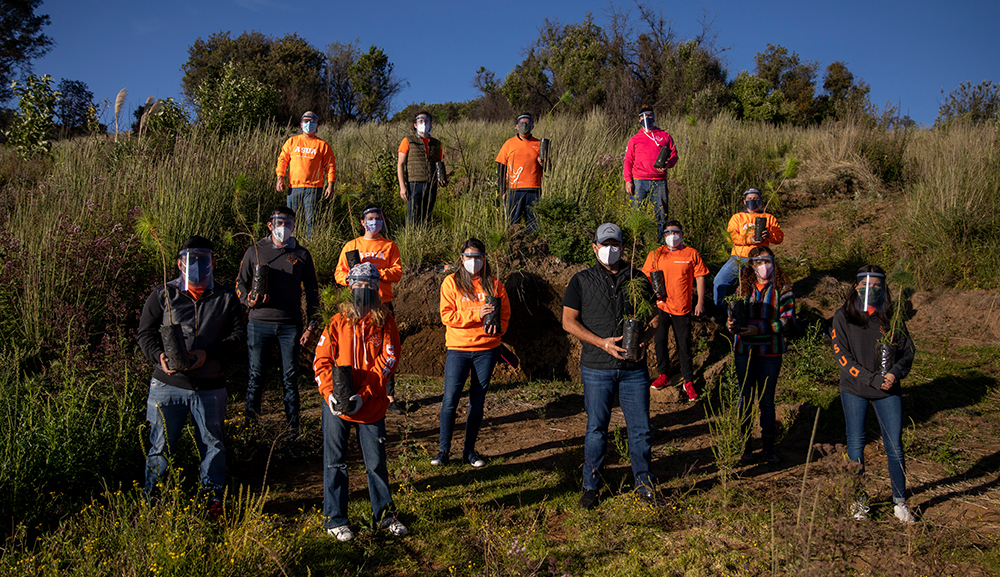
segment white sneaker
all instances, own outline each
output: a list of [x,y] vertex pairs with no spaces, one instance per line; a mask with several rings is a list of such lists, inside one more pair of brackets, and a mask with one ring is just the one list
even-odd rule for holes
[[901,523],[906,524],[911,524],[915,522],[915,519],[908,509],[907,505],[904,503],[902,504],[896,504],[894,507],[894,515]]
[[354,535],[348,525],[343,525],[336,527],[327,529],[327,534],[335,538],[341,542],[346,542],[354,539]]
[[395,536],[400,537],[405,535],[408,533],[408,529],[400,521],[394,517],[387,517],[381,521],[380,526],[386,529]]
[[868,519],[869,507],[866,505],[864,500],[856,500],[851,505],[850,511],[852,518],[858,521],[863,521]]

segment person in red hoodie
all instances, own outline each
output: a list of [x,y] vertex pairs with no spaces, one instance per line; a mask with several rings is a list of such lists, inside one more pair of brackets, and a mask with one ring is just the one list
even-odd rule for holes
[[322,402],[324,481],[323,525],[329,535],[343,542],[355,538],[347,518],[349,488],[345,456],[351,427],[356,427],[367,474],[370,499],[374,523],[394,535],[403,536],[408,530],[397,518],[389,487],[385,447],[385,414],[389,403],[386,393],[386,383],[395,370],[400,341],[396,323],[391,313],[382,304],[378,294],[379,272],[372,263],[362,263],[352,268],[348,276],[348,285],[352,292],[352,302],[341,305],[340,311],[331,318],[318,343],[313,366]]
[[[668,217],[668,204],[667,169],[672,168],[678,161],[676,147],[670,134],[656,126],[655,114],[650,107],[642,107],[639,116],[642,129],[628,141],[624,159],[623,173],[626,192],[630,198],[630,203],[633,208],[637,207],[649,197],[654,203],[658,223],[662,224]],[[653,167],[662,148],[667,149],[669,155],[663,168]]]
[[[471,237],[462,246],[461,265],[455,273],[445,278],[441,287],[440,310],[442,322],[446,327],[446,342],[447,352],[440,422],[439,454],[431,461],[432,465],[441,466],[448,464],[451,440],[457,406],[465,382],[470,376],[469,407],[462,459],[474,467],[483,467],[486,463],[474,450],[483,417],[485,398],[493,370],[500,356],[502,336],[506,330],[510,316],[510,304],[503,284],[491,274],[484,243]],[[489,296],[499,299],[499,311],[488,301]],[[494,323],[489,317],[497,312],[500,318]]]

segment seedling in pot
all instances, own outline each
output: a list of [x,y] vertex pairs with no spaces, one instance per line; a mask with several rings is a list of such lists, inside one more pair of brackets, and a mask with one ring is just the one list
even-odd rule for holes
[[658,299],[662,300],[666,299],[667,294],[666,293],[664,274],[662,270],[653,270],[650,276],[650,279],[654,293]]
[[657,170],[662,171],[667,169],[667,164],[669,160],[671,152],[669,147],[665,146],[661,146],[659,150],[658,154],[654,162],[653,168]]
[[753,237],[753,242],[758,245],[764,241],[764,233],[767,229],[767,221],[766,217],[755,217],[755,225]]
[[905,292],[912,285],[913,275],[909,272],[910,264],[904,260],[896,263],[895,267],[886,279],[886,285],[896,287],[897,293],[893,301],[893,307],[888,331],[883,333],[877,344],[877,356],[880,374],[884,376],[890,371],[896,360],[898,346],[896,340],[905,331],[903,313],[905,300],[904,296]]
[[748,304],[746,298],[735,294],[730,296],[726,297],[728,318],[734,322],[734,331],[739,331],[747,327],[747,308]]
[[187,348],[182,325],[173,323],[172,312],[168,291],[170,290],[167,284],[167,259],[164,244],[154,223],[150,222],[147,225],[149,233],[157,245],[161,256],[164,293],[164,303],[167,313],[168,324],[160,326],[160,334],[167,366],[172,371],[187,371],[193,363],[193,359]]
[[493,310],[482,317],[484,331],[488,334],[499,334],[500,329],[501,299],[498,297],[492,296],[488,296],[485,303],[493,306]]
[[[643,274],[636,277],[632,277],[623,285],[626,299],[626,307],[621,347],[626,350],[623,356],[627,361],[637,362],[643,358],[642,341],[647,321],[653,317],[655,311],[651,303],[650,284]],[[656,221],[650,214],[640,210],[633,210],[625,220],[623,228],[628,232],[632,239],[631,262],[635,262],[640,237],[656,238]],[[630,275],[634,274],[634,267],[629,266]]]
[[353,381],[353,367],[349,365],[345,366],[335,366],[332,371],[333,391],[333,396],[339,410],[344,413],[350,414],[354,412],[354,405],[357,401],[351,401],[351,398],[355,393]]
[[442,160],[435,163],[435,177],[437,181],[439,186],[447,186],[447,174],[445,164]]

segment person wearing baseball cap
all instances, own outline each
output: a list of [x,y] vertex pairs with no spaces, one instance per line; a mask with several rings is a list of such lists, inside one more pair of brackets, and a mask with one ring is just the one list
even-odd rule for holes
[[[633,208],[637,207],[648,199],[654,203],[658,223],[662,225],[668,217],[668,203],[667,170],[675,165],[678,160],[677,150],[671,135],[657,126],[654,110],[644,105],[639,114],[640,130],[628,140],[623,165],[623,173],[626,192]],[[663,152],[663,163],[656,162]]]
[[[606,452],[607,435],[613,401],[616,392],[627,425],[630,457],[638,497],[649,502],[656,502],[653,491],[655,480],[650,470],[651,440],[649,417],[649,375],[645,360],[629,361],[623,356],[624,312],[630,305],[626,290],[631,280],[639,280],[643,299],[649,303],[651,310],[656,310],[655,297],[648,280],[643,273],[621,259],[623,237],[621,228],[613,223],[603,223],[596,229],[592,247],[597,261],[596,265],[573,276],[564,295],[562,322],[564,330],[582,342],[580,367],[587,421],[584,445],[583,493],[578,506],[589,510],[598,504],[601,476],[600,471]],[[654,314],[641,337],[643,346],[655,333],[660,318]]]
[[535,124],[532,115],[528,113],[523,113],[517,117],[515,126],[516,134],[503,144],[496,158],[498,179],[498,184],[505,206],[509,226],[518,223],[523,215],[527,228],[532,231],[537,231],[537,220],[532,208],[540,197],[543,172],[543,164],[540,154],[541,141],[530,134]]
[[[316,204],[322,188],[324,198],[328,199],[332,196],[336,175],[336,161],[330,145],[316,136],[319,119],[318,115],[310,110],[302,114],[300,126],[303,133],[289,138],[283,146],[279,155],[276,171],[277,178],[276,191],[280,193],[286,193],[285,175],[287,171],[290,189],[287,195],[286,204],[303,216],[305,223],[305,237],[311,237]],[[323,189],[325,175],[327,186]]]

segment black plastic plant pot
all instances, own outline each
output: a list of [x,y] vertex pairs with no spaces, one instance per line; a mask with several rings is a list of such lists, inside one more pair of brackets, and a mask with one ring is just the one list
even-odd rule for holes
[[500,297],[486,297],[486,304],[489,304],[493,306],[493,311],[483,316],[484,333],[492,327],[496,327],[496,332],[498,333],[500,329],[501,309],[502,304]]
[[182,326],[178,324],[172,324],[170,325],[162,325],[160,329],[161,339],[167,361],[168,368],[175,371],[185,371],[189,369],[191,365],[191,361],[189,353],[186,346]]
[[661,147],[657,156],[654,162],[653,167],[658,170],[663,170],[667,168],[667,164],[669,160],[670,156],[670,151],[669,147]]
[[747,327],[746,302],[742,300],[733,300],[728,303],[728,318],[733,321],[736,329],[741,329]]
[[625,320],[623,337],[621,347],[625,349],[623,356],[627,361],[638,362],[641,358],[641,340],[644,327],[644,323],[634,319]]
[[758,244],[763,242],[763,233],[767,228],[767,222],[766,217],[755,217],[755,226],[753,238],[754,242]]
[[538,158],[543,163],[547,160],[548,156],[549,146],[549,139],[545,138],[540,139],[539,153]]
[[447,184],[447,177],[445,163],[442,161],[437,161],[435,167],[435,173],[436,179],[439,185],[443,186]]
[[880,373],[883,377],[888,374],[894,364],[895,356],[895,351],[893,345],[881,343],[877,345],[877,359]]
[[269,271],[269,265],[257,263],[255,266],[250,292],[248,296],[248,300],[255,300],[267,294]]
[[656,297],[661,300],[665,300],[667,295],[666,291],[664,275],[663,271],[655,270],[651,272],[650,280]]
[[358,250],[348,250],[345,254],[349,269],[351,269],[361,263],[360,254]]
[[335,366],[332,371],[333,391],[333,395],[338,407],[341,412],[350,412],[350,397],[355,394],[353,384],[353,368],[350,366]]

